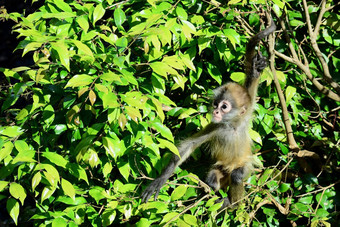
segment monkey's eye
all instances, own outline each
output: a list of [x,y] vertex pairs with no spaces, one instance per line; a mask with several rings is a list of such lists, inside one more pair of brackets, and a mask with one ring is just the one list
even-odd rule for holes
[[227,104],[223,104],[221,108],[224,110],[226,110],[228,108]]
[[216,109],[218,106],[217,102],[214,102],[213,104],[213,108]]

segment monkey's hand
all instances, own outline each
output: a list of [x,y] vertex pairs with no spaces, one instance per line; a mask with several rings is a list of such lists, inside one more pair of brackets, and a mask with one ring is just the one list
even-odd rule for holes
[[149,200],[153,193],[155,193],[154,200],[156,200],[160,191],[160,190],[163,185],[167,180],[168,179],[160,176],[152,182],[150,184],[143,192],[141,196],[143,204]]
[[266,57],[265,57],[259,52],[258,54],[253,57],[252,62],[252,75],[254,78],[258,78],[264,69],[265,67],[266,69],[267,65]]

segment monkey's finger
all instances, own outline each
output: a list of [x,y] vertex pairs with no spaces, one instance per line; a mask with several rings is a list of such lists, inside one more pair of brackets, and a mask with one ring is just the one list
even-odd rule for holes
[[158,197],[160,190],[161,189],[156,189],[155,192],[154,200],[156,201]]
[[152,192],[145,192],[142,196],[142,202],[144,203],[148,202],[148,201],[150,198],[152,194]]
[[146,188],[144,192],[143,192],[141,196],[143,204],[144,203],[146,203],[149,199],[153,193],[155,191],[151,188],[153,187],[151,187],[150,186]]

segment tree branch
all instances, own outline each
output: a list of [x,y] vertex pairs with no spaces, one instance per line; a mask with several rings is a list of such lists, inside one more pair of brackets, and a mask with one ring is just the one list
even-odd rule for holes
[[[280,102],[282,110],[283,118],[284,123],[288,142],[289,144],[289,148],[294,151],[300,150],[296,142],[294,137],[292,128],[289,120],[289,116],[285,98],[279,82],[277,77],[275,68],[274,63],[275,59],[274,48],[275,38],[274,34],[271,34],[268,39],[269,46],[270,66],[274,78],[274,82]],[[270,17],[268,13],[267,17],[269,18],[270,21]]]
[[321,6],[320,12],[316,23],[315,29],[313,30],[310,18],[308,11],[308,6],[306,0],[303,0],[303,6],[305,13],[306,21],[311,42],[312,46],[312,47],[318,58],[322,66],[323,70],[323,77],[328,84],[338,93],[336,94],[340,94],[340,85],[334,81],[331,75],[330,76],[329,68],[320,50],[316,40],[319,33],[320,25],[321,25],[323,16],[326,11],[326,1],[324,0],[322,1]]
[[336,93],[329,89],[318,81],[312,74],[309,67],[309,63],[303,52],[304,59],[304,63],[300,60],[291,41],[290,37],[287,31],[284,21],[282,21],[280,17],[276,15],[280,23],[283,33],[285,39],[288,45],[290,53],[291,53],[292,57],[290,57],[284,54],[274,50],[275,55],[291,63],[295,64],[304,72],[307,77],[319,91],[325,95],[329,98],[336,101],[340,101],[340,96]]

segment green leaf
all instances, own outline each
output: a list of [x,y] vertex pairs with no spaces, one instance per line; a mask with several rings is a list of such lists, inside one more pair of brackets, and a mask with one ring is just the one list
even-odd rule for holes
[[283,82],[284,84],[286,82],[286,78],[285,74],[281,71],[276,71],[276,75],[279,81]]
[[117,166],[119,171],[125,179],[127,182],[128,180],[128,178],[130,174],[130,166],[128,162],[123,162],[121,161],[117,163]]
[[267,182],[267,181],[271,176],[273,172],[273,170],[271,169],[266,169],[260,178],[259,177],[258,185],[261,186],[265,183]]
[[196,72],[196,70],[195,66],[190,58],[189,54],[185,54],[179,53],[180,57],[182,61],[187,67],[195,72]]
[[79,53],[80,55],[85,54],[85,55],[90,57],[90,58],[94,59],[93,53],[91,49],[85,44],[77,40],[72,40],[72,41],[77,47],[80,53]]
[[100,160],[97,153],[93,148],[89,148],[88,153],[88,162],[91,167],[91,168],[95,168],[100,162]]
[[188,19],[188,15],[187,13],[182,7],[178,6],[176,8],[176,13],[178,17],[182,20],[186,20]]
[[45,172],[44,172],[46,177],[49,178],[50,178],[49,181],[53,186],[56,185],[57,181],[58,183],[60,179],[59,180],[60,176],[58,170],[53,166],[49,164],[42,164],[42,168],[43,168],[47,171]]
[[85,86],[91,84],[93,80],[92,76],[91,76],[84,74],[79,74],[74,76],[68,81],[68,82],[65,87],[65,88],[70,87],[76,87]]
[[41,203],[43,203],[43,201],[49,198],[54,192],[56,188],[52,187],[45,187],[42,192],[41,195]]
[[102,215],[101,214],[103,226],[110,226],[112,224],[116,217],[116,210],[109,208],[107,209],[105,209],[105,210]]
[[66,166],[68,162],[65,158],[58,154],[54,152],[44,152],[43,151],[42,156],[47,158],[48,160],[57,165],[61,167],[66,168]]
[[55,114],[53,113],[55,113],[54,109],[52,105],[47,105],[44,109],[42,115],[43,119],[46,124],[46,126],[48,126],[52,124],[55,118]]
[[25,141],[21,140],[17,140],[14,145],[16,149],[20,152],[24,152],[28,150],[30,150],[30,149],[28,145]]
[[274,3],[282,9],[283,9],[285,5],[285,1],[275,0],[273,0]]
[[20,184],[14,182],[10,184],[9,191],[11,195],[15,198],[20,200],[22,205],[24,205],[24,201],[26,197],[26,193],[24,189]]
[[282,193],[283,193],[289,190],[290,188],[290,183],[281,183],[279,187],[279,191]]
[[105,164],[103,168],[103,174],[104,178],[108,177],[108,176],[112,171],[113,168],[111,163],[109,162],[105,163]]
[[188,214],[184,214],[183,217],[184,221],[187,223],[191,226],[197,226],[198,222],[197,224],[197,219],[194,215]]
[[221,208],[222,204],[223,206],[223,201],[215,204],[214,204],[208,208],[208,211],[211,212],[216,211]]
[[64,218],[58,217],[59,218],[54,218],[52,222],[52,227],[65,227],[69,226],[67,222]]
[[150,66],[154,72],[155,72],[159,75],[164,76],[162,77],[167,78],[167,74],[166,70],[163,70],[168,67],[169,67],[168,65],[163,62],[152,62],[154,63],[150,63]]
[[34,176],[32,179],[32,184],[31,182],[32,186],[32,191],[34,191],[37,185],[40,183],[41,179],[41,174],[39,170]]
[[70,163],[68,168],[71,174],[79,179],[85,180],[84,181],[88,184],[89,184],[87,175],[85,170],[78,164],[74,163]]
[[179,86],[183,91],[185,88],[185,83],[188,79],[186,77],[179,75],[175,76],[173,78],[176,84],[172,87],[172,90],[174,90],[178,88]]
[[222,81],[222,75],[220,71],[217,66],[210,64],[208,64],[207,67],[207,69],[211,77],[218,82],[219,85],[221,85]]
[[254,14],[250,14],[249,17],[249,22],[251,26],[256,25],[258,24],[260,20],[260,16],[258,14],[252,13]]
[[188,21],[184,20],[181,20],[181,21],[183,24],[183,28],[187,29],[189,32],[194,34],[195,32],[196,34],[196,28],[193,24]]
[[87,33],[89,28],[89,24],[87,15],[80,15],[82,16],[78,16],[76,19],[76,21],[83,30],[86,34]]
[[146,218],[142,218],[136,223],[136,227],[140,227],[151,226],[152,222],[153,221]]
[[231,29],[227,28],[229,29],[224,29],[223,32],[224,34],[228,39],[233,46],[235,48],[236,48],[236,44],[240,44],[240,35],[233,29]]
[[7,181],[0,181],[0,192],[4,190],[4,188],[10,183]]
[[190,108],[185,110],[179,115],[178,119],[185,119],[189,117],[190,117],[190,115],[198,113],[198,111],[192,108]]
[[142,119],[142,117],[139,110],[131,106],[125,106],[125,108],[126,112],[131,119],[137,123],[138,123],[138,121]]
[[232,80],[241,84],[243,84],[243,81],[244,83],[246,77],[245,73],[241,72],[233,72],[230,77],[231,79]]
[[151,126],[155,128],[157,132],[160,132],[162,136],[171,141],[174,142],[174,140],[171,130],[167,127],[161,123],[159,122],[153,122]]
[[63,178],[62,177],[61,184],[62,188],[65,194],[66,195],[73,199],[75,202],[75,190],[73,186],[70,182]]
[[289,102],[296,93],[296,88],[291,86],[288,86],[286,89],[285,94],[286,98],[286,102],[289,103]]
[[59,41],[55,43],[51,43],[52,48],[57,51],[57,52],[59,56],[59,60],[60,60],[62,65],[69,71],[70,71],[70,60],[68,48],[64,41],[62,40]]
[[162,148],[167,148],[173,153],[180,157],[179,152],[177,148],[173,143],[163,139],[159,138],[157,138],[157,139],[160,144],[158,145]]
[[176,187],[172,193],[171,194],[171,201],[174,201],[179,199],[183,197],[187,190],[187,186],[185,185],[181,185],[177,187]]
[[23,132],[23,131],[19,126],[15,126],[15,125],[13,126],[8,126],[1,128],[0,129],[0,133],[1,135],[6,136],[12,138],[20,136]]
[[95,8],[93,14],[93,25],[95,25],[95,23],[103,17],[105,13],[105,9],[102,4],[98,4]]
[[98,201],[102,199],[105,198],[104,192],[104,188],[98,187],[100,186],[96,186],[92,188],[89,192],[90,196],[94,198],[95,199],[97,204],[100,202]]
[[18,219],[20,208],[20,206],[18,202],[16,202],[18,201],[12,198],[9,198],[7,201],[6,207],[9,214],[17,226]]
[[259,133],[251,129],[249,129],[249,133],[252,140],[260,144],[261,146],[262,144],[262,138]]
[[125,14],[123,10],[119,8],[116,8],[114,12],[114,20],[117,27],[122,29],[122,25],[126,19],[126,18]]
[[16,120],[19,121],[23,120],[24,119],[28,116],[28,111],[25,107],[24,109],[21,109],[21,110],[17,116],[16,115]]
[[65,12],[72,12],[72,10],[70,6],[62,0],[53,0],[53,3],[57,5],[56,6]]
[[5,143],[1,149],[0,156],[0,162],[4,159],[9,155],[10,155],[14,147],[13,143],[10,141],[9,141]]
[[170,212],[172,213],[167,213],[163,218],[160,224],[166,223],[179,214],[176,212]]
[[122,151],[121,146],[117,146],[123,142],[123,141],[114,140],[113,138],[107,137],[103,137],[103,144],[106,151],[115,159],[123,154],[125,150],[123,150]]

